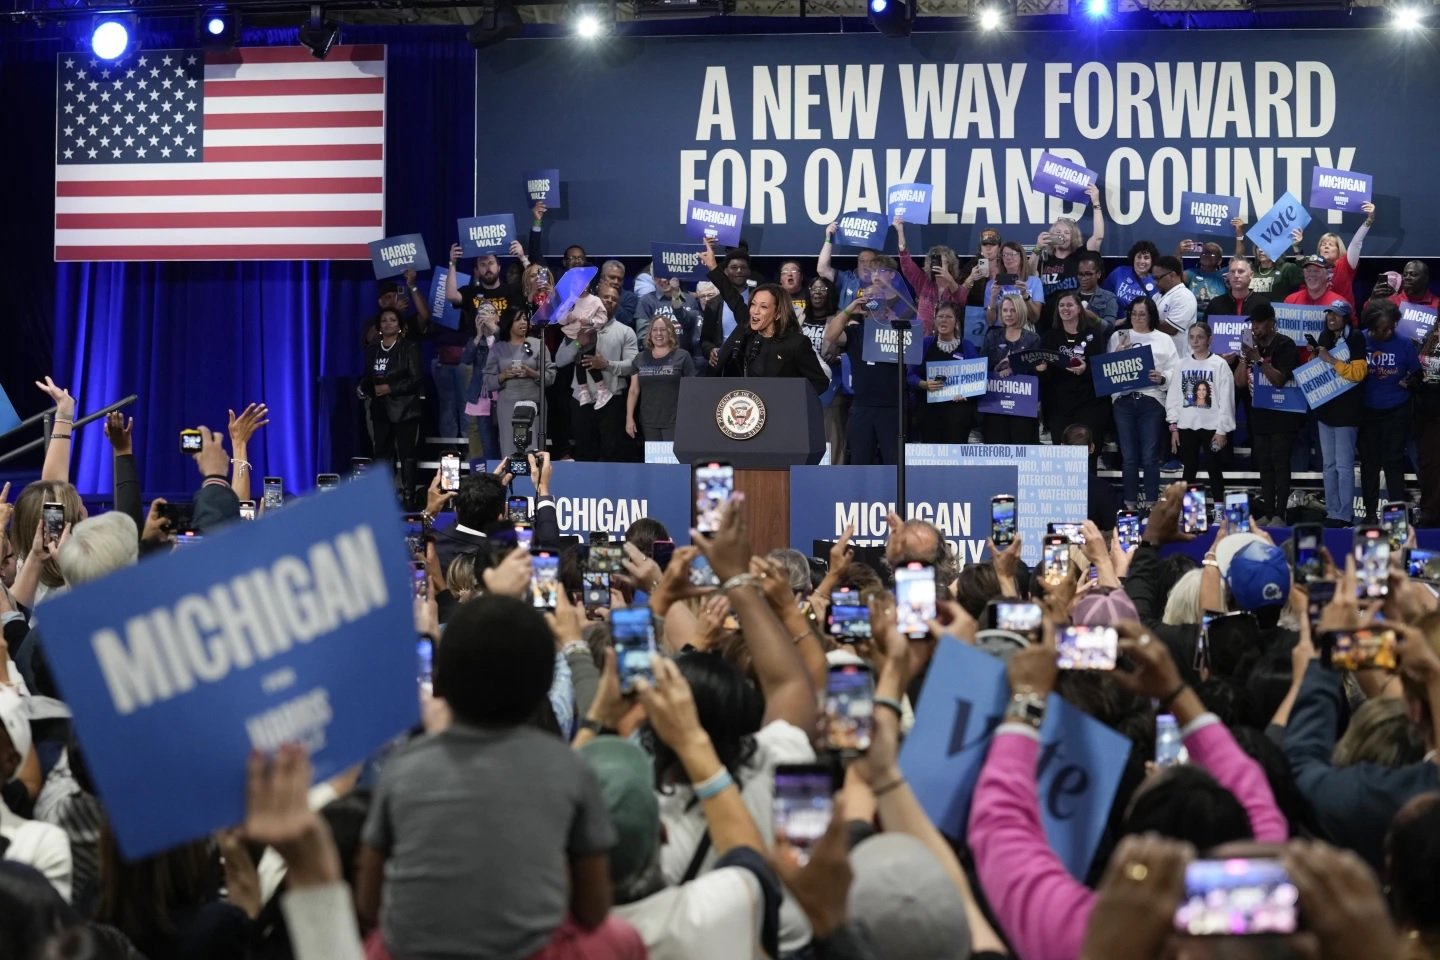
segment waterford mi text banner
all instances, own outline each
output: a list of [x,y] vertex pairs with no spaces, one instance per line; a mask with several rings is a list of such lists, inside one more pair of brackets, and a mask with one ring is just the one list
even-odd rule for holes
[[[1310,194],[1316,167],[1364,174],[1379,211],[1365,252],[1418,254],[1440,255],[1440,183],[1416,169],[1440,144],[1440,128],[1422,123],[1440,89],[1440,51],[1402,41],[1391,31],[1236,31],[1217,34],[1112,31],[1090,39],[1052,33],[925,34],[897,40],[878,35],[616,38],[583,47],[568,39],[517,40],[485,50],[477,62],[477,210],[510,209],[528,170],[556,166],[566,170],[567,208],[547,219],[555,243],[579,242],[605,254],[645,254],[653,242],[684,242],[686,209],[692,199],[743,209],[743,233],[754,252],[813,255],[825,225],[851,211],[885,212],[887,186],[916,183],[932,185],[930,223],[908,239],[972,249],[983,225],[1030,243],[1057,215],[1073,216],[1091,233],[1085,197],[1073,203],[1031,188],[1043,152],[1095,172],[1104,201],[1107,253],[1122,254],[1135,239],[1150,238],[1165,248],[1195,232],[1181,205],[1183,192],[1239,198],[1239,215],[1252,224],[1288,191],[1314,207],[1313,235],[1341,224],[1347,235],[1361,220]],[[524,137],[493,140],[493,105],[510,90],[522,97],[531,118]]]

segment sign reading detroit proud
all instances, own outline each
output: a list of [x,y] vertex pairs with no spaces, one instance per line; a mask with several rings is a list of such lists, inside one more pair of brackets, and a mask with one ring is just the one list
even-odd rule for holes
[[[1398,45],[1388,30],[1245,31],[1230,32],[1222,50],[1172,32],[1128,31],[1070,38],[1058,48],[1049,34],[1021,32],[986,38],[964,33],[917,34],[901,39],[855,34],[807,37],[803,46],[784,36],[753,37],[738,46],[722,37],[626,38],[627,57],[606,57],[561,39],[496,46],[476,66],[481,91],[521,81],[534,102],[594,113],[646,89],[647,110],[616,114],[605,128],[578,139],[562,124],[545,125],[500,152],[484,141],[491,125],[477,123],[477,208],[509,209],[511,184],[538,166],[593,171],[570,182],[571,202],[555,240],[639,255],[652,239],[678,238],[689,199],[742,208],[753,252],[814,255],[823,228],[850,211],[885,211],[887,186],[919,182],[933,186],[931,213],[921,241],[972,250],[980,226],[1038,231],[1060,214],[1079,216],[1088,235],[1086,204],[1032,190],[1031,176],[1046,150],[1096,174],[1104,196],[1107,249],[1124,250],[1140,238],[1177,237],[1184,191],[1240,198],[1239,214],[1252,224],[1286,192],[1308,198],[1314,168],[1366,172],[1381,188],[1403,193],[1406,210],[1440,208],[1440,179],[1414,177],[1407,163],[1440,147],[1440,128],[1407,122],[1404,77],[1440,75],[1440,52],[1421,44]],[[1405,222],[1407,254],[1440,254],[1440,220],[1420,217]],[[1378,255],[1396,251],[1397,233],[1383,216],[1365,251]],[[622,175],[599,172],[592,157],[623,154],[633,159]],[[1406,128],[1406,150],[1395,150],[1374,130]],[[1326,225],[1355,224],[1338,210],[1315,212]]]

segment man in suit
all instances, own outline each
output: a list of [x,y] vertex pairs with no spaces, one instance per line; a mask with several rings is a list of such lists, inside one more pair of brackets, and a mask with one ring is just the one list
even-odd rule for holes
[[[462,478],[458,491],[452,495],[439,489],[438,478],[431,486],[428,494],[426,515],[432,521],[452,500],[456,518],[452,525],[432,530],[440,571],[446,571],[455,557],[461,553],[475,550],[487,541],[486,529],[506,518],[508,487],[511,479],[508,457],[501,465],[497,474],[473,473]],[[531,452],[527,455],[531,477],[535,480],[536,496],[532,513],[534,547],[559,550],[560,537],[554,499],[549,490],[553,466],[550,457]]]

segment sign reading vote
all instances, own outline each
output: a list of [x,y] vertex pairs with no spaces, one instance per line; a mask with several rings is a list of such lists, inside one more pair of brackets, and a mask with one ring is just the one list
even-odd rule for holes
[[939,380],[942,385],[939,390],[927,392],[927,402],[932,403],[948,402],[963,397],[967,398],[983,395],[988,389],[988,360],[983,357],[969,359],[960,359],[944,361],[932,361],[926,364],[926,380]]
[[1265,251],[1272,260],[1279,261],[1293,241],[1291,235],[1293,230],[1303,230],[1312,219],[1300,200],[1288,191],[1245,234],[1256,246]]
[[428,301],[433,321],[454,330],[459,328],[461,313],[459,306],[450,302],[445,295],[446,282],[449,272],[449,267],[438,267],[433,272]]
[[[926,688],[935,688],[921,698],[914,725],[901,750],[900,766],[922,807],[941,832],[960,841],[965,838],[970,812],[970,802],[1010,695],[1002,661],[952,638],[941,640],[927,675]],[[1102,836],[1130,750],[1130,740],[1052,693],[1048,696],[1046,714],[1041,730],[1035,784],[1046,840],[1068,872],[1077,879],[1084,879]]]
[[1313,169],[1310,196],[1310,206],[1321,209],[1355,212],[1360,211],[1362,205],[1372,199],[1373,176],[1367,174],[1318,166]]
[[903,362],[907,364],[920,364],[923,356],[923,333],[917,321],[908,329],[897,329],[882,320],[866,319],[865,324],[862,358],[866,363],[895,363],[897,359],[898,345],[904,342]]
[[458,219],[457,226],[462,253],[466,256],[497,255],[507,252],[511,242],[517,239],[513,215],[506,213]]
[[543,169],[530,174],[526,178],[526,192],[531,204],[543,202],[549,211],[560,209],[561,202],[560,189],[560,171],[556,169]]
[[1310,408],[1303,390],[1298,386],[1293,378],[1283,386],[1274,386],[1260,371],[1258,364],[1251,364],[1251,375],[1252,401],[1254,407],[1284,412],[1305,413]]
[[1401,303],[1399,307],[1400,313],[1397,330],[1400,334],[1422,344],[1428,337],[1436,322],[1437,312],[1435,308],[1409,303]]
[[719,244],[730,246],[739,245],[743,220],[743,209],[736,207],[729,207],[696,200],[689,200],[686,210],[687,237],[698,240],[710,239]]
[[700,255],[705,249],[703,245],[652,242],[651,246],[654,274],[657,279],[674,278],[690,282],[697,282],[707,279],[709,270],[700,262]]
[[430,265],[423,236],[419,234],[410,234],[369,242],[368,247],[376,278],[383,279],[402,274],[407,270],[423,271],[429,269]]
[[1074,161],[1047,151],[1042,153],[1032,176],[1031,184],[1033,189],[1040,193],[1073,202],[1089,202],[1085,190],[1097,180],[1097,173]]
[[46,603],[46,651],[126,859],[149,855],[243,820],[247,757],[252,750],[271,752],[286,742],[303,744],[312,754],[317,781],[328,779],[366,756],[418,720],[413,601],[402,529],[388,471],[374,471],[332,493],[311,496],[284,510],[284,520],[236,524],[197,546],[131,567]]
[[930,221],[933,193],[933,186],[927,183],[904,183],[887,187],[887,218],[892,222],[898,217],[903,223],[926,224]]
[[856,211],[843,214],[838,222],[836,237],[839,243],[848,246],[869,249],[881,249],[888,229],[888,222],[881,214]]
[[1155,369],[1151,346],[1143,344],[1137,347],[1096,356],[1089,365],[1097,395],[1104,396],[1132,392],[1150,387],[1149,373]]
[[1202,235],[1233,235],[1231,221],[1239,216],[1240,198],[1235,196],[1218,195],[1190,192],[1181,193],[1181,201],[1179,226],[1184,232]]
[[993,377],[988,380],[986,392],[977,405],[978,412],[1032,418],[1038,415],[1038,377],[1029,375],[1013,375],[1005,378]]
[[1298,344],[1304,345],[1306,335],[1318,337],[1324,328],[1324,305],[1290,304],[1274,303],[1276,331],[1289,337]]
[[[677,544],[686,542],[691,520],[691,482],[689,465],[597,463],[558,460],[553,467],[553,488],[560,492],[554,499],[560,534],[585,536],[595,531],[620,536],[637,519],[648,517],[661,521],[671,532]],[[516,495],[534,496],[533,481],[526,476],[514,480]]]

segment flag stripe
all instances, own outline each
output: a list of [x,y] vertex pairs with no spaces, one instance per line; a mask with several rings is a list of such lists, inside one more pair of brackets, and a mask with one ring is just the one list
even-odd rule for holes
[[364,244],[266,244],[249,246],[232,244],[120,246],[116,247],[89,245],[56,247],[56,262],[77,261],[198,261],[231,260],[266,261],[281,260],[369,260],[368,247]]
[[[383,175],[384,160],[268,162],[187,163],[166,165],[167,181],[172,186],[184,181],[201,181],[206,182],[229,180],[258,183],[265,183],[267,177],[298,180],[310,177],[319,179],[378,178]],[[139,164],[117,164],[106,165],[63,166],[59,174],[60,183],[88,181],[119,182],[143,182],[154,168]]]
[[58,196],[198,196],[222,194],[313,193],[380,193],[383,188],[382,179],[378,178],[333,178],[260,179],[245,181],[215,180],[167,181],[63,181],[57,184]]
[[261,130],[252,129],[236,130],[204,130],[203,144],[207,149],[213,146],[295,145],[320,144],[384,144],[384,130],[380,127],[359,128],[285,129]]
[[342,95],[383,93],[385,80],[381,77],[290,80],[243,80],[205,81],[204,91],[205,97],[272,96],[338,96]]
[[369,127],[383,125],[383,111],[330,111],[328,112],[253,114],[206,114],[206,129],[305,128],[310,127]]
[[168,212],[56,214],[56,230],[76,230],[165,229],[194,227],[213,228],[312,227],[339,226],[382,226],[379,210],[356,210],[350,211],[320,210],[316,211],[298,211]]
[[290,113],[312,113],[344,111],[383,111],[385,104],[384,93],[372,93],[337,96],[313,96],[299,95],[285,96],[283,100],[277,103],[276,99],[268,96],[214,97],[206,100],[205,111],[206,118],[224,114],[262,114],[279,107]]
[[276,211],[351,211],[368,210],[380,213],[380,196],[374,193],[358,194],[244,194],[202,197],[180,196],[97,196],[57,197],[56,214],[172,212],[223,212],[265,210]]
[[217,64],[207,61],[203,74],[204,82],[261,79],[267,80],[381,77],[385,75],[385,61],[312,61],[289,64]]
[[320,144],[236,146],[206,146],[204,150],[204,160],[206,164],[241,161],[332,161],[355,160],[383,160],[383,144]]
[[[246,47],[224,52],[206,53],[206,64],[269,64],[313,62],[314,58],[308,48],[300,46],[283,46],[279,47]],[[324,62],[355,61],[382,61],[386,58],[384,45],[337,45],[332,49]]]
[[220,243],[255,246],[339,243],[353,244],[367,242],[372,236],[374,228],[350,226],[304,228],[288,227],[229,228],[219,231],[197,226],[176,228],[85,230],[57,230],[57,245],[125,246],[175,245],[180,244],[213,245]]

